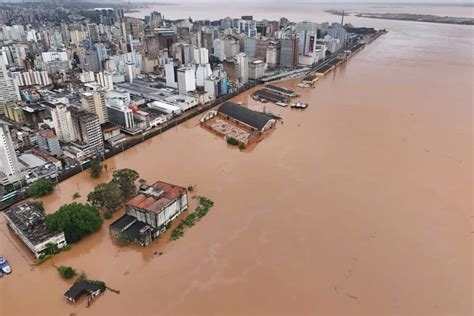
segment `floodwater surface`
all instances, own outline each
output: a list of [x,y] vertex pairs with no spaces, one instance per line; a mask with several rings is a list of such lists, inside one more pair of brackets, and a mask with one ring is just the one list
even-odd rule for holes
[[[242,152],[227,145],[224,140],[200,127],[196,118],[106,161],[109,172],[97,181],[84,172],[60,184],[54,194],[44,199],[47,212],[53,212],[79,191],[82,202],[96,184],[107,180],[113,168],[134,168],[149,182],[161,180],[184,186],[196,185],[198,195],[205,195],[216,202],[210,213],[179,240],[170,243],[166,237],[146,248],[115,245],[109,236],[107,220],[100,231],[73,245],[72,249],[37,267],[31,267],[32,257],[1,220],[0,252],[9,259],[14,273],[0,279],[0,315],[191,315],[472,315],[472,250],[472,90],[473,84],[472,27],[409,22],[358,20],[358,24],[383,26],[389,31],[311,89],[296,88],[297,80],[277,83],[299,92],[301,100],[311,105],[306,111],[299,111],[267,104],[265,110],[282,115],[283,122],[252,150]],[[67,302],[63,295],[71,283],[60,278],[52,264],[72,266],[92,279],[102,280],[121,293],[104,292],[87,309],[85,299],[74,304]],[[263,105],[251,100],[250,91],[234,99],[262,111]]]

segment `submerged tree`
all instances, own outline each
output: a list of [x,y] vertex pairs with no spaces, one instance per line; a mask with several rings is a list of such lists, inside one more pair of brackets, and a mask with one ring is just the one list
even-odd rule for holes
[[47,215],[45,223],[48,230],[54,230],[63,231],[67,242],[72,243],[77,241],[89,234],[98,230],[101,226],[103,221],[97,208],[88,204],[82,204],[73,202],[75,203],[63,205],[59,210],[52,214]]
[[125,169],[114,170],[113,175],[112,182],[119,185],[122,196],[123,199],[127,199],[131,197],[136,194],[136,189],[135,182],[139,177],[139,173],[134,170],[125,168]]
[[88,171],[93,178],[98,178],[101,176],[102,172],[103,166],[98,158],[91,160],[91,164],[88,170]]
[[103,183],[96,186],[94,190],[88,194],[87,199],[92,205],[96,207],[112,213],[116,211],[121,205],[122,199],[122,193],[119,184],[113,182],[108,183]]
[[27,193],[31,196],[35,198],[41,197],[50,194],[54,191],[55,185],[55,183],[50,180],[45,179],[41,178],[32,183],[29,187]]

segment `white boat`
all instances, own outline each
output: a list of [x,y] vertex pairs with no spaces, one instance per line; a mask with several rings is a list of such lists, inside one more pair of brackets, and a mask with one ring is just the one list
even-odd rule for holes
[[11,273],[11,268],[8,263],[8,262],[5,257],[1,256],[0,257],[0,269],[2,274],[7,274]]
[[289,105],[287,103],[281,102],[276,102],[275,104],[282,107],[286,107]]
[[307,103],[303,103],[299,101],[292,103],[291,108],[301,109],[305,109],[309,106],[308,105]]

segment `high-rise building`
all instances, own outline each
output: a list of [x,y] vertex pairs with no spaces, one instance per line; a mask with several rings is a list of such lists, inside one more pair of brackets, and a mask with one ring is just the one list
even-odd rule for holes
[[15,81],[10,75],[9,71],[7,69],[4,60],[0,55],[0,114],[4,114],[4,107],[7,102],[13,101],[17,101],[21,99],[18,86]]
[[240,83],[244,84],[248,82],[249,77],[247,76],[249,75],[248,66],[249,61],[248,58],[245,53],[240,53],[235,56],[236,58],[235,71]]
[[226,59],[224,44],[224,41],[220,39],[215,39],[213,42],[213,56],[217,57],[220,60],[218,61],[222,61]]
[[177,73],[178,75],[178,90],[179,94],[185,94],[188,92],[195,91],[196,89],[196,83],[195,72],[193,67],[181,67],[183,68],[178,69]]
[[88,112],[75,109],[71,109],[71,116],[73,121],[74,129],[74,133],[77,139],[83,143],[89,145],[85,151],[86,155],[90,155],[99,153],[104,150],[104,146],[103,139],[99,118],[96,114]]
[[342,25],[335,23],[328,29],[327,35],[331,36],[333,38],[339,39],[341,43],[342,47],[344,47],[347,43],[348,37],[349,39],[349,34],[344,28]]
[[252,80],[258,79],[264,76],[266,66],[265,62],[264,62],[260,60],[255,60],[249,63],[249,79],[254,79]]
[[318,25],[317,23],[304,21],[296,24],[296,30],[299,40],[299,54],[304,55],[308,55],[313,53],[315,48],[317,37]]
[[55,133],[50,129],[42,129],[44,130],[40,130],[37,134],[37,142],[40,149],[41,150],[50,154],[54,156],[59,156],[62,152],[60,146],[59,139]]
[[20,166],[12,141],[8,126],[5,124],[0,124],[0,180],[4,186],[5,185],[19,181],[23,177]]
[[269,67],[273,68],[278,66],[279,65],[280,57],[280,53],[281,47],[279,42],[271,42],[268,46],[266,52],[266,60],[268,67]]
[[89,92],[85,92],[81,94],[82,109],[89,112],[96,114],[98,116],[100,124],[102,124],[108,121],[108,115],[106,107],[105,96],[105,91],[91,91]]
[[21,87],[26,86],[38,85],[41,86],[47,86],[52,84],[52,82],[48,75],[49,74],[45,71],[34,71],[30,69],[31,70],[29,70],[25,72],[21,72],[11,73],[14,78],[17,85]]
[[104,72],[100,72],[95,75],[96,79],[96,82],[106,89],[104,90],[110,91],[114,89],[113,82],[113,75],[111,72],[107,71],[102,71]]
[[298,61],[298,38],[294,36],[290,38],[284,39],[281,40],[280,65],[280,66],[288,68],[293,68],[297,65]]
[[117,124],[126,129],[132,129],[135,127],[135,123],[133,115],[133,111],[129,107],[122,103],[122,104],[117,103],[113,105],[109,104],[107,107],[108,114],[110,122]]
[[74,130],[74,126],[71,113],[69,109],[63,104],[56,104],[56,106],[51,109],[51,114],[54,128],[57,135],[61,141],[66,142],[70,142],[75,140],[76,138]]
[[177,73],[178,67],[176,62],[170,62],[166,64],[165,65],[165,70],[166,86],[174,88],[176,88],[178,87],[177,82]]

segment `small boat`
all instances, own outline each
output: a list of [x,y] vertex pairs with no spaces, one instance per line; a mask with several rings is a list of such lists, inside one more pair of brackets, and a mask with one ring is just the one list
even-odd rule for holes
[[1,256],[0,257],[0,271],[5,274],[7,274],[11,273],[11,268],[8,263],[8,262],[5,257]]
[[275,104],[282,107],[286,107],[289,105],[287,103],[281,102],[276,102]]
[[301,109],[305,109],[309,106],[308,105],[307,103],[303,103],[298,101],[293,103],[292,102],[291,108]]

